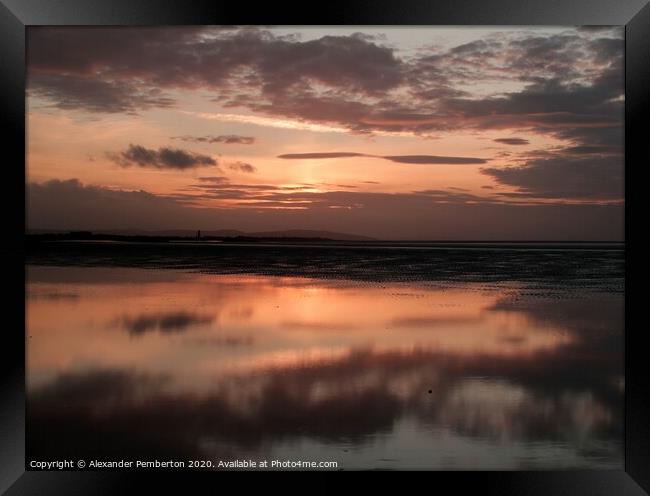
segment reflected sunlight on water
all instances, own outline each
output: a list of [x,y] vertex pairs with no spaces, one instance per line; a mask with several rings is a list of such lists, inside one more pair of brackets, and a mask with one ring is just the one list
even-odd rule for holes
[[432,468],[436,469],[622,467],[622,294],[596,293],[570,297],[528,292],[524,284],[483,285],[479,284],[375,283],[248,275],[205,275],[166,270],[29,266],[27,300],[29,419],[28,444],[35,453],[45,453],[54,439],[59,453],[110,456],[139,453],[150,456],[254,456],[337,460],[342,468]]

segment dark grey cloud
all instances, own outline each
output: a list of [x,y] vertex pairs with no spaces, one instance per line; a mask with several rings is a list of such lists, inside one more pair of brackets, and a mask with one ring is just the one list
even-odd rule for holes
[[509,44],[512,50],[511,56],[511,65],[519,71],[521,79],[533,80],[541,73],[557,75],[563,72],[568,77],[576,75],[576,61],[586,54],[584,40],[576,34],[558,34],[550,36],[533,36],[522,39],[514,40]]
[[170,107],[174,106],[174,100],[155,87],[143,86],[128,80],[107,81],[100,78],[88,77],[66,74],[36,73],[29,80],[28,94],[37,95],[45,98],[59,108],[66,110],[82,109],[89,112],[102,113],[134,113],[138,110]]
[[561,153],[566,154],[586,155],[590,154],[603,155],[621,155],[621,147],[604,145],[581,145],[579,146],[572,146],[561,149]]
[[252,165],[244,162],[236,161],[238,162],[231,163],[227,166],[229,169],[241,172],[248,173],[254,173],[258,170]]
[[[581,205],[543,204],[522,196],[521,201],[497,196],[473,197],[457,191],[425,190],[414,193],[374,193],[348,190],[323,192],[303,191],[271,185],[225,183],[217,181],[200,181],[175,195],[161,196],[142,191],[128,191],[81,184],[78,180],[56,181],[29,183],[27,187],[27,225],[29,229],[96,230],[136,229],[143,230],[198,229],[205,230],[236,229],[249,232],[294,229],[306,229],[354,233],[379,239],[461,240],[466,239],[502,240],[525,239],[550,240],[623,240],[623,205],[601,205],[590,200]],[[232,202],[227,208],[206,207],[204,203],[228,196]]]
[[477,125],[486,128],[502,128],[517,127],[533,129],[537,132],[541,131],[561,137],[571,136],[562,133],[580,131],[585,128],[591,130],[597,128],[620,127],[622,119],[622,104],[611,101],[622,95],[622,71],[616,84],[607,80],[597,81],[595,86],[584,87],[568,85],[558,79],[549,80],[531,85],[520,92],[478,100],[474,99],[451,99],[445,102],[447,111],[460,112],[467,118],[476,119]]
[[229,182],[229,178],[225,176],[203,176],[198,178],[199,181],[209,183],[213,183],[220,184],[227,183]]
[[52,180],[42,183],[29,183],[27,187],[28,206],[27,210],[28,224],[36,228],[78,230],[117,229],[164,229],[171,226],[196,226],[196,215],[192,215],[191,210],[182,208],[177,202],[143,191],[134,191],[116,190],[99,186],[85,185],[75,178],[68,180]]
[[[37,28],[28,31],[28,91],[62,108],[97,112],[130,112],[173,105],[172,90],[193,89],[207,91],[219,105],[250,110],[272,116],[343,126],[352,133],[407,132],[428,137],[451,131],[507,130],[539,134],[562,140],[565,151],[556,150],[557,156],[608,154],[622,168],[623,130],[623,64],[624,46],[622,29],[613,27],[570,29],[558,34],[542,36],[537,32],[500,33],[448,49],[431,48],[404,59],[380,39],[361,35],[329,36],[303,42],[299,37],[281,37],[268,30],[253,28]],[[520,90],[486,96],[473,94],[465,88],[477,81],[521,84]],[[245,144],[241,137],[228,136],[179,137],[188,141]],[[492,167],[487,172],[510,178],[535,175],[556,168],[536,167],[534,171],[498,172]],[[402,163],[443,163],[436,157],[392,156],[387,159]],[[605,169],[599,173],[591,167],[588,173],[599,177],[611,167],[600,160]],[[515,138],[497,138],[497,142],[516,146]],[[603,192],[598,188],[584,192],[592,197]],[[449,163],[477,163],[457,158]],[[310,158],[329,158],[316,153]],[[597,183],[585,181],[585,188]]]
[[[471,96],[447,98],[439,102],[441,114],[448,119],[454,116],[461,116],[467,126],[483,129],[527,129],[536,133],[549,134],[558,138],[586,145],[606,141],[621,147],[623,142],[618,141],[618,130],[622,129],[623,61],[623,42],[620,34],[614,38],[584,38],[576,35],[532,36],[510,40],[503,46],[493,45],[493,53],[487,53],[485,45],[479,43],[468,63],[469,69],[477,71],[474,77],[484,79],[494,72],[497,79],[499,73],[508,74],[526,84],[521,90],[500,95],[477,98]],[[443,65],[453,71],[449,61],[438,61]],[[463,67],[463,60],[454,60],[455,64]],[[473,58],[484,59],[473,62]]]
[[512,193],[501,193],[505,196],[525,198],[530,197],[559,199],[563,198],[597,200],[616,200],[624,197],[624,171],[619,157],[599,156],[551,155],[551,156],[530,160],[525,165],[499,168],[485,168],[481,171],[501,184],[518,188],[520,192]]
[[494,141],[502,144],[513,145],[526,145],[530,142],[526,139],[513,137],[514,138],[499,138],[492,140]]
[[[611,192],[622,191],[617,175],[606,189],[601,178],[615,168],[623,169],[624,44],[621,27],[569,29],[560,34],[541,36],[536,32],[501,33],[448,49],[428,48],[407,59],[383,44],[381,39],[361,35],[327,36],[305,42],[296,37],[280,37],[267,30],[254,28],[37,28],[28,31],[28,91],[59,107],[94,112],[132,112],[173,105],[172,90],[194,89],[208,92],[219,105],[304,121],[340,125],[353,133],[406,132],[427,137],[450,131],[503,130],[539,134],[562,140],[562,146],[554,150],[553,165],[525,159],[517,169],[489,167],[484,172],[502,183],[521,188],[520,197],[539,195],[561,199],[611,197]],[[519,83],[520,89],[487,96],[473,94],[465,88],[477,81]],[[397,163],[443,163],[440,156],[386,156]],[[196,137],[197,142],[235,143],[234,135]],[[457,157],[448,163],[482,163],[469,158]],[[516,145],[515,138],[497,138],[498,143]],[[579,180],[580,164],[585,164],[584,175],[594,178]],[[550,183],[567,177],[570,187]],[[173,163],[188,163],[182,156],[171,157]],[[592,161],[575,161],[585,155],[597,157]],[[318,154],[303,158],[336,158]],[[344,153],[337,158],[360,156]]]
[[401,156],[387,156],[381,157],[393,162],[409,164],[483,164],[487,162],[487,159],[468,157],[453,157],[443,156],[421,155],[405,155]]
[[278,155],[278,158],[287,159],[324,159],[341,158],[364,157],[369,157],[385,159],[396,163],[415,164],[483,164],[487,162],[486,159],[470,157],[452,157],[429,155],[412,155],[390,156],[380,156],[367,154],[348,152],[310,152],[308,153],[299,153]]
[[[561,79],[567,87],[584,90],[599,86],[598,81],[607,70],[622,73],[622,37],[582,35],[578,32],[548,36],[530,35],[503,35],[476,41],[431,54],[424,53],[408,60],[399,59],[390,48],[380,45],[380,41],[359,35],[345,36],[328,36],[304,42],[299,39],[273,36],[272,32],[258,29],[140,28],[36,28],[29,31],[29,82],[34,91],[52,99],[83,107],[91,99],[75,100],[81,92],[75,86],[64,94],[67,77],[72,87],[77,80],[101,81],[115,96],[109,98],[99,95],[97,104],[89,106],[88,110],[99,111],[115,105],[116,111],[154,104],[162,95],[147,96],[148,89],[201,88],[213,91],[219,103],[230,106],[241,106],[269,114],[345,125],[353,131],[402,130],[423,133],[491,124],[489,119],[476,119],[476,108],[462,109],[473,101],[474,107],[490,106],[490,113],[502,117],[512,114],[549,113],[577,111],[597,118],[584,103],[569,96],[553,104],[557,98],[548,82]],[[516,99],[516,92],[495,105],[492,98],[478,98],[456,88],[464,83],[485,79],[506,81],[519,79],[530,86],[521,91],[528,97]],[[390,95],[387,91],[399,88],[404,96]],[[545,108],[543,99],[547,93],[552,102]],[[313,83],[324,85],[325,89],[316,91]],[[517,124],[526,127],[526,120],[519,119]],[[537,102],[530,93],[537,88]],[[618,92],[622,93],[622,81],[618,81]]]
[[[109,111],[110,103],[118,100],[129,103],[130,110],[147,107],[148,102],[120,84],[124,81],[136,81],[139,87],[174,88],[210,88],[216,90],[255,87],[260,89],[263,95],[288,94],[312,82],[317,82],[332,88],[368,95],[374,95],[399,85],[403,79],[402,62],[394,56],[392,49],[380,46],[362,36],[325,36],[316,40],[304,41],[273,36],[270,32],[252,28],[224,30],[216,28],[94,28],[37,28],[30,30],[28,48],[30,87],[35,94],[65,100],[91,111]],[[74,100],[73,88],[66,87],[62,80],[101,79],[115,94],[123,92],[121,99],[113,98],[89,107],[86,101]],[[49,81],[42,77],[53,72],[62,77],[57,94],[49,91]],[[119,105],[113,111],[123,111],[125,105]],[[241,76],[242,69],[247,69],[250,75]]]
[[151,167],[161,169],[172,169],[181,170],[205,166],[216,166],[218,161],[207,155],[199,154],[180,149],[162,147],[157,150],[146,148],[140,145],[136,145],[130,144],[126,150],[118,153],[111,152],[107,153],[108,157],[115,162],[123,166],[128,166]]
[[214,136],[210,135],[202,136],[190,136],[186,135],[182,136],[172,137],[172,139],[180,140],[185,142],[208,143],[212,144],[216,143],[231,144],[250,145],[254,143],[256,139],[254,137],[235,135],[222,135]]

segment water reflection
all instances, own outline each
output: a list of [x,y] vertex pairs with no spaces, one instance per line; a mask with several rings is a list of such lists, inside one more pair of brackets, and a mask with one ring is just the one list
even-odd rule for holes
[[[515,285],[482,286],[477,284],[365,283],[282,277],[206,275],[134,269],[28,267],[28,447],[31,456],[112,457],[248,457],[338,461],[341,468],[432,468],[436,469],[622,467],[622,295],[597,292],[582,294],[542,291]],[[43,294],[76,294],[77,298],[37,298]]]
[[177,332],[182,332],[192,328],[211,323],[214,317],[197,314],[180,311],[157,314],[142,314],[135,317],[126,316],[121,319],[120,324],[132,334],[136,335],[143,334],[148,332],[157,331],[164,333]]

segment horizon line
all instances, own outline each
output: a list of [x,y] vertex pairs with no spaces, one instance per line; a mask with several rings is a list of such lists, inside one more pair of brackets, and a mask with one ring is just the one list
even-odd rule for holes
[[[44,229],[38,228],[30,230],[42,232],[30,232],[29,228],[25,232],[25,236],[32,236],[56,234],[63,235],[86,234],[104,236],[142,237],[156,237],[183,238],[195,240],[196,236],[191,236],[168,234],[154,234],[172,231],[186,231],[195,232],[200,231],[209,237],[226,238],[249,237],[261,238],[266,237],[278,239],[290,238],[316,239],[343,242],[368,243],[388,242],[403,243],[490,243],[497,244],[514,243],[518,244],[533,243],[542,244],[565,243],[604,244],[625,244],[625,240],[577,240],[555,239],[439,239],[375,238],[371,236],[334,231],[322,230],[323,233],[337,234],[347,236],[355,236],[368,239],[346,240],[317,236],[319,230],[301,229],[290,229],[271,231],[259,231],[249,232],[241,231],[241,234],[229,235],[214,235],[206,234],[212,231],[239,231],[235,229],[216,229],[208,230],[178,229],[142,230],[143,234],[119,234],[120,229],[104,229],[96,231],[85,229]],[[287,231],[314,231],[314,236],[277,235]],[[137,231],[140,229],[125,229],[122,231]]]

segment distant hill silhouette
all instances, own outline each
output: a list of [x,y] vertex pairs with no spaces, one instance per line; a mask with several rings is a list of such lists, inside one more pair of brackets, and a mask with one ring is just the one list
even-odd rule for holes
[[[365,236],[343,233],[329,231],[307,230],[291,230],[256,232],[247,232],[236,230],[201,230],[201,238],[289,238],[296,239],[300,238],[309,239],[323,239],[339,241],[375,241],[377,239]],[[93,235],[106,235],[129,236],[161,238],[196,238],[197,230],[184,229],[168,230],[159,230],[155,231],[132,229],[116,229],[114,230],[102,230],[92,231]],[[64,230],[57,230],[35,229],[28,232],[31,234],[62,234],[74,233],[74,231]]]

